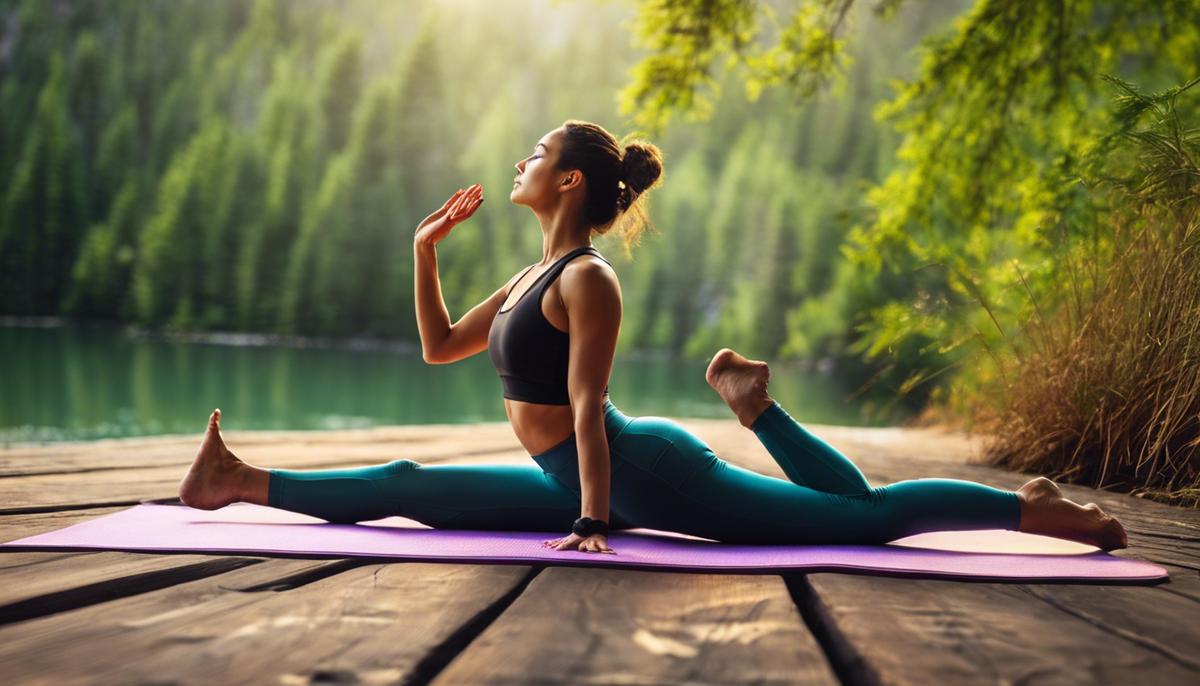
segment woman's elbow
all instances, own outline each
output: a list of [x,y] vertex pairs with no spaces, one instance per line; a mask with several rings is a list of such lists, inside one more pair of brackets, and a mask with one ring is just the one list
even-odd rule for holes
[[604,411],[604,404],[602,398],[599,394],[590,394],[584,398],[572,397],[570,401],[572,412],[577,422],[581,421],[589,421],[597,417],[603,417]]

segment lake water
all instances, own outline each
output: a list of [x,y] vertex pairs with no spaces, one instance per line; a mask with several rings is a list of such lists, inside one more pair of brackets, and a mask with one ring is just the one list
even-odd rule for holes
[[[452,365],[427,365],[412,347],[357,349],[352,345],[245,344],[244,337],[232,339],[239,343],[187,340],[132,334],[113,326],[0,326],[0,445],[165,434],[201,434],[212,409],[220,406],[225,430],[308,430],[358,428],[382,425],[506,421],[500,382],[485,352]],[[658,355],[628,354],[616,357],[610,381],[611,399],[625,414],[732,419],[733,415],[702,377],[708,360],[687,360]],[[771,393],[798,421],[865,426],[880,423],[860,417],[860,406],[844,401],[852,393],[827,374],[800,371],[797,365],[772,361]]]

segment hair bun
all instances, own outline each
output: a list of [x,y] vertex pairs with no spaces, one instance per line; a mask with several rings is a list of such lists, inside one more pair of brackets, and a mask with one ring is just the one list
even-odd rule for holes
[[631,192],[632,199],[644,192],[658,181],[662,174],[663,168],[663,160],[660,149],[651,143],[640,141],[635,141],[625,146],[622,160],[623,178],[626,188],[622,192]]

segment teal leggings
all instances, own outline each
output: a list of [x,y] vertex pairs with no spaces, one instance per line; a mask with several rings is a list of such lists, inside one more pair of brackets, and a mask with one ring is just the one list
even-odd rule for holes
[[[654,416],[626,417],[608,400],[604,406],[611,469],[610,528],[621,529],[640,527],[679,532],[730,543],[781,544],[879,544],[917,533],[941,530],[1018,529],[1020,509],[1017,493],[966,480],[939,478],[912,479],[874,488],[848,458],[796,422],[777,402],[757,417],[751,428],[782,469],[788,480],[757,473],[719,459],[703,441],[672,420]],[[564,534],[580,514],[580,483],[574,433],[527,465],[425,465],[406,459],[366,467],[320,470],[269,469],[269,505],[339,523],[351,523],[399,515],[436,528],[537,531]]]

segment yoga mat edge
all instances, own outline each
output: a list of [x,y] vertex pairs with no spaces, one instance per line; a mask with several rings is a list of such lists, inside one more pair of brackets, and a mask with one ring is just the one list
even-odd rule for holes
[[[1111,555],[1098,550],[1074,555],[1032,555],[1020,553],[970,552],[890,545],[886,546],[754,546],[723,544],[697,539],[614,531],[609,540],[617,555],[541,549],[540,540],[558,535],[544,532],[502,532],[338,524],[262,506],[240,503],[211,512],[175,505],[144,503],[130,508],[48,532],[0,543],[0,547],[11,550],[108,550],[161,553],[265,554],[304,557],[386,559],[440,563],[580,566],[699,573],[773,574],[786,571],[848,573],[998,582],[1153,583],[1170,580],[1166,568],[1142,560]],[[291,536],[287,545],[242,545],[237,533],[247,527],[261,537]],[[536,554],[513,553],[511,546],[538,545]],[[187,528],[199,524],[230,524],[225,529]],[[870,561],[866,563],[829,561],[830,556]],[[441,546],[440,552],[410,549],[414,546]],[[1044,568],[1056,566],[1079,571],[1065,574]],[[733,554],[759,562],[730,561]],[[227,519],[246,514],[245,521]],[[299,524],[307,533],[291,528]],[[623,548],[631,555],[620,558]]]

